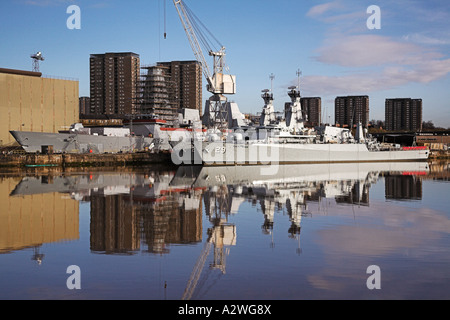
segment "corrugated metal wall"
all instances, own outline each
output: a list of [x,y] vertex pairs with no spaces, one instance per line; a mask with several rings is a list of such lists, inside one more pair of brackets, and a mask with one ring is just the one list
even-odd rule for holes
[[69,126],[74,123],[79,121],[79,81],[53,79],[6,73],[0,73],[0,145],[6,145],[15,142],[13,137],[9,133],[10,130],[15,130],[41,132],[55,132]]

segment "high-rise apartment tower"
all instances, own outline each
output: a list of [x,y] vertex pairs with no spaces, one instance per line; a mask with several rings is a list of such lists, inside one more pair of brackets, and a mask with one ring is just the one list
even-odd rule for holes
[[173,61],[169,62],[160,62],[156,65],[168,67],[168,73],[173,84],[174,96],[175,102],[178,109],[186,108],[199,110],[200,115],[202,115],[202,73],[201,64],[197,61]]
[[352,127],[356,125],[360,122],[363,126],[367,128],[369,123],[369,96],[342,96],[340,97],[336,97],[335,102],[335,121],[336,125]]
[[302,109],[304,112],[307,118],[307,124],[311,126],[317,126],[321,124],[321,98],[319,97],[302,97],[301,100]]
[[90,114],[100,116],[104,115],[114,118],[125,118],[129,115],[136,113],[136,97],[137,85],[140,78],[140,60],[139,55],[131,52],[117,53],[93,54],[90,57],[90,95],[91,101],[90,110]]
[[416,131],[422,129],[422,99],[400,98],[393,99],[386,99],[385,104],[385,124],[386,130],[399,130]]

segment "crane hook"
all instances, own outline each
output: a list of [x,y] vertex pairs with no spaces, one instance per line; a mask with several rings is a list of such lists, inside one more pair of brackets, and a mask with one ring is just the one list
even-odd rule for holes
[[164,0],[164,39],[168,38],[167,37],[167,31],[166,24],[167,26],[166,19],[166,0]]

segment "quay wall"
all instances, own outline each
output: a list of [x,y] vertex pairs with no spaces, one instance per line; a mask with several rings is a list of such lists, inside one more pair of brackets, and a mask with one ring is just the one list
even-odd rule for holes
[[172,163],[170,153],[126,153],[122,154],[51,154],[47,155],[27,154],[0,155],[0,167],[14,167],[37,166],[50,166],[73,167],[99,167],[130,166],[136,166],[148,164],[166,164],[170,165]]

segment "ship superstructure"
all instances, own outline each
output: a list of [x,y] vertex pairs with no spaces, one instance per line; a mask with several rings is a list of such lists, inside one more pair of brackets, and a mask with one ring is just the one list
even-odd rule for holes
[[297,87],[290,87],[288,93],[291,98],[291,103],[287,104],[282,118],[277,117],[272,104],[273,96],[268,90],[263,90],[264,105],[259,127],[243,127],[230,131],[222,131],[220,135],[206,135],[205,140],[199,141],[194,139],[177,144],[173,149],[172,158],[175,164],[186,165],[194,164],[213,165],[270,165],[304,163],[364,162],[387,161],[426,160],[429,156],[429,150],[424,147],[402,147],[398,145],[385,146],[379,143],[364,130],[359,122],[354,136],[349,128],[343,128],[326,125],[313,128],[304,127],[305,121],[300,101],[301,95]]

